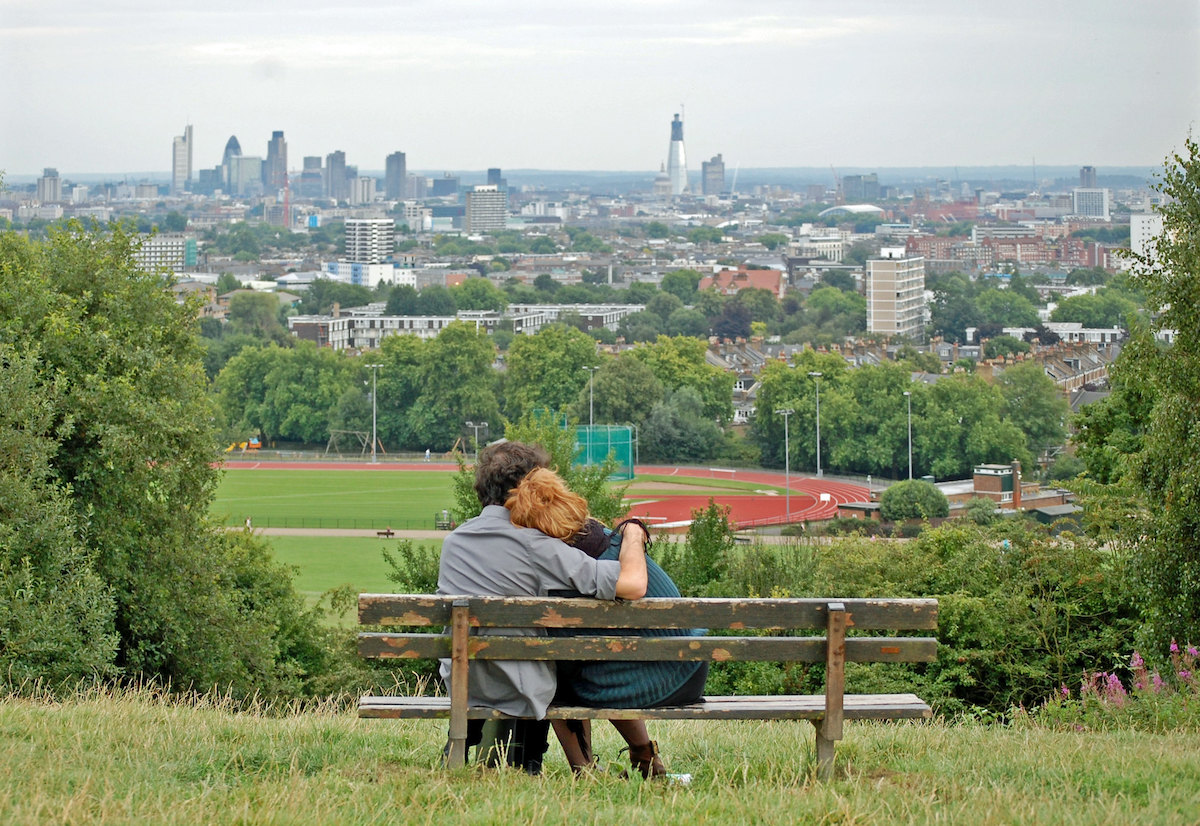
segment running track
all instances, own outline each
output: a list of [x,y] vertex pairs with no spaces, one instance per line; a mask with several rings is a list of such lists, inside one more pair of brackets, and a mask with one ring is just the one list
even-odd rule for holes
[[[663,527],[689,524],[692,511],[706,508],[710,498],[717,504],[731,508],[731,519],[742,528],[796,522],[825,520],[834,517],[840,504],[865,501],[870,497],[868,488],[857,484],[794,474],[790,476],[791,512],[785,515],[788,496],[775,494],[689,495],[666,494],[641,497],[635,489],[627,496],[633,503],[629,513]],[[375,472],[425,470],[454,471],[458,466],[447,463],[404,463],[290,462],[231,459],[224,463],[229,469],[346,470]],[[645,465],[636,467],[636,473],[670,476],[731,479],[783,488],[785,484],[785,474],[766,470],[726,469]]]

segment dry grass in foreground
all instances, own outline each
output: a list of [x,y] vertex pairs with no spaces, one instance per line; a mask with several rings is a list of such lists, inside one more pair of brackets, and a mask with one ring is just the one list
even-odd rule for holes
[[[146,690],[90,692],[70,701],[0,699],[0,775],[0,822],[15,824],[67,823],[246,824],[507,823],[511,824],[738,823],[1186,824],[1200,817],[1200,746],[1194,733],[1062,732],[1027,724],[1008,728],[972,724],[849,724],[839,755],[838,780],[821,784],[811,777],[812,728],[806,723],[681,722],[656,724],[653,730],[673,771],[693,774],[690,786],[619,780],[615,772],[574,780],[553,748],[544,777],[473,769],[448,774],[438,767],[444,723],[362,720],[336,705],[282,716],[248,712],[211,698],[186,703]],[[615,764],[618,742],[606,726],[597,726],[597,753]]]

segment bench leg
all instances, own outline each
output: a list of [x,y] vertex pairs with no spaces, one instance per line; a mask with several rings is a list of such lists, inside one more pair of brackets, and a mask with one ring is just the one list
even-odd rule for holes
[[817,774],[819,780],[830,780],[833,776],[835,740],[825,737],[823,721],[813,721],[816,732]]

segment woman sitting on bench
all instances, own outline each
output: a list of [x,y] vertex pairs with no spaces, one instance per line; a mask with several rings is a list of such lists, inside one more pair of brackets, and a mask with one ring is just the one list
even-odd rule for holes
[[[558,664],[558,689],[554,701],[561,705],[619,708],[645,708],[693,703],[701,700],[708,671],[707,661],[665,662],[587,661]],[[569,490],[559,476],[551,470],[540,468],[531,471],[505,501],[514,525],[533,528],[564,541],[595,559],[616,559],[620,550],[621,534],[588,517],[586,500]],[[644,720],[611,720],[628,745],[632,766],[648,779],[666,774],[655,742],[650,740]],[[590,720],[553,721],[554,730],[575,773],[596,764],[591,751]],[[647,556],[647,597],[680,597],[679,590],[663,569]],[[657,635],[690,635],[702,632],[690,629],[639,631]],[[581,596],[573,592],[553,592],[555,596]]]

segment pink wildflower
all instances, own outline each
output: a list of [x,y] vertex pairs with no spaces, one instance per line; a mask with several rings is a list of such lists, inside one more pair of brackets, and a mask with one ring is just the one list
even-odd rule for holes
[[1185,669],[1177,672],[1179,678],[1185,681],[1189,680],[1191,676],[1191,672]]
[[1170,653],[1175,654],[1179,653],[1179,648],[1175,640],[1173,638],[1169,647]]
[[1064,700],[1070,698],[1070,691],[1068,687],[1064,684],[1060,685],[1060,691]]
[[1161,691],[1164,687],[1164,683],[1157,671],[1155,671],[1151,676],[1152,686],[1154,691],[1157,692]]
[[1131,658],[1130,667],[1136,669],[1144,667],[1144,661],[1138,652],[1134,651]]
[[1200,657],[1200,651],[1194,646],[1190,646],[1186,649],[1188,656],[1194,658]]

